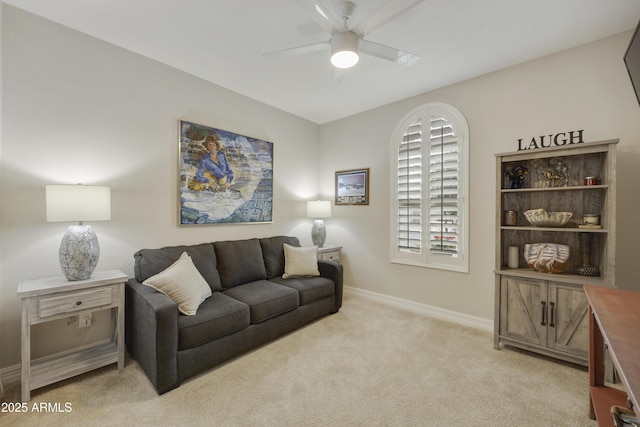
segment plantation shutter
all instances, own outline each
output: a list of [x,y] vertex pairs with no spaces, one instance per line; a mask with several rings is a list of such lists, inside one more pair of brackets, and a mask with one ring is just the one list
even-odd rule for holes
[[458,221],[459,217],[458,206],[459,171],[458,140],[450,123],[442,117],[432,116],[430,125],[429,158],[429,243],[431,253],[450,255],[457,255],[459,251],[458,244]]
[[408,252],[421,253],[422,247],[422,125],[420,120],[409,126],[403,135],[398,154],[398,183],[397,193],[398,197],[397,238],[398,249],[402,252]]
[[[405,252],[422,253],[423,241],[423,226],[427,227],[429,252],[437,254],[454,255],[458,254],[458,167],[459,163],[458,152],[458,140],[449,122],[442,117],[432,116],[429,125],[429,139],[423,140],[423,128],[422,121],[418,120],[407,128],[403,135],[398,154],[398,181],[397,246],[400,251]],[[425,214],[427,223],[423,219],[423,178],[427,174],[429,181],[425,183],[429,196]],[[423,159],[423,151],[428,154],[428,159]],[[424,160],[429,160],[426,166]]]
[[455,107],[440,103],[429,103],[412,110],[402,121],[392,135],[391,170],[393,183],[390,189],[390,260],[394,263],[468,273],[468,244],[467,231],[469,226],[466,196],[469,184],[467,171],[469,131],[465,118]]

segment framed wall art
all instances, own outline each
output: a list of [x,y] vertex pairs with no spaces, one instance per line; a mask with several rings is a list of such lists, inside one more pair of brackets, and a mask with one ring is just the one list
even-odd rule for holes
[[181,225],[233,223],[263,223],[272,221],[273,211],[273,143],[207,126],[179,120],[179,220]]
[[364,169],[360,169],[340,171],[336,172],[335,177],[335,205],[369,205],[369,168]]

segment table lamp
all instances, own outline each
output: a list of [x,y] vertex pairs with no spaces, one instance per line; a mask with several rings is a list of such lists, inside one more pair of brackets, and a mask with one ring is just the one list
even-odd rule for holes
[[323,247],[326,237],[326,230],[323,218],[327,218],[331,217],[331,202],[318,200],[319,201],[307,201],[307,218],[314,218],[314,224],[312,228],[312,238],[313,244],[319,247]]
[[90,278],[98,262],[100,251],[97,237],[91,226],[83,225],[83,221],[111,220],[110,187],[79,185],[46,185],[46,214],[48,222],[59,222],[78,221],[79,225],[71,225],[63,236],[59,251],[59,259],[62,271],[68,281],[84,280]]

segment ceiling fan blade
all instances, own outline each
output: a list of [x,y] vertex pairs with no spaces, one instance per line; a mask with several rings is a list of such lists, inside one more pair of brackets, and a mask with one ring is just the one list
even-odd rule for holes
[[309,54],[328,49],[330,45],[328,41],[325,41],[301,46],[274,51],[263,54],[263,58],[271,60],[272,59],[279,59],[293,56]]
[[376,29],[385,24],[400,14],[415,6],[419,3],[423,2],[425,0],[396,0],[394,1],[390,1],[384,6],[361,21],[351,29],[354,32],[362,38],[365,37]]
[[296,26],[297,34],[302,37],[320,37],[319,34],[325,34],[325,29],[323,28],[315,21],[310,21]]
[[366,40],[360,39],[360,52],[398,63],[403,65],[410,66],[417,62],[420,58],[420,56],[416,55],[387,46]]
[[346,70],[341,68],[333,67],[331,83],[335,85],[339,85],[341,84]]
[[337,19],[323,3],[321,0],[298,0],[298,2],[314,19],[318,23],[330,34],[340,30],[342,26],[341,21]]

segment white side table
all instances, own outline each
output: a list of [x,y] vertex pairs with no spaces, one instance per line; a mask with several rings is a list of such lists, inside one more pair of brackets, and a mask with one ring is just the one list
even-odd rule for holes
[[[64,276],[19,282],[18,295],[22,303],[22,355],[21,374],[22,401],[26,403],[30,400],[30,391],[112,363],[117,363],[118,370],[124,368],[124,286],[127,276],[119,270],[95,272],[90,279],[78,281],[67,281]],[[110,340],[44,357],[36,360],[31,360],[31,325],[42,323],[78,315],[87,316],[92,312],[111,308],[112,328],[112,335]]]
[[318,259],[332,261],[337,263],[341,263],[341,252],[342,246],[326,245],[318,248]]

